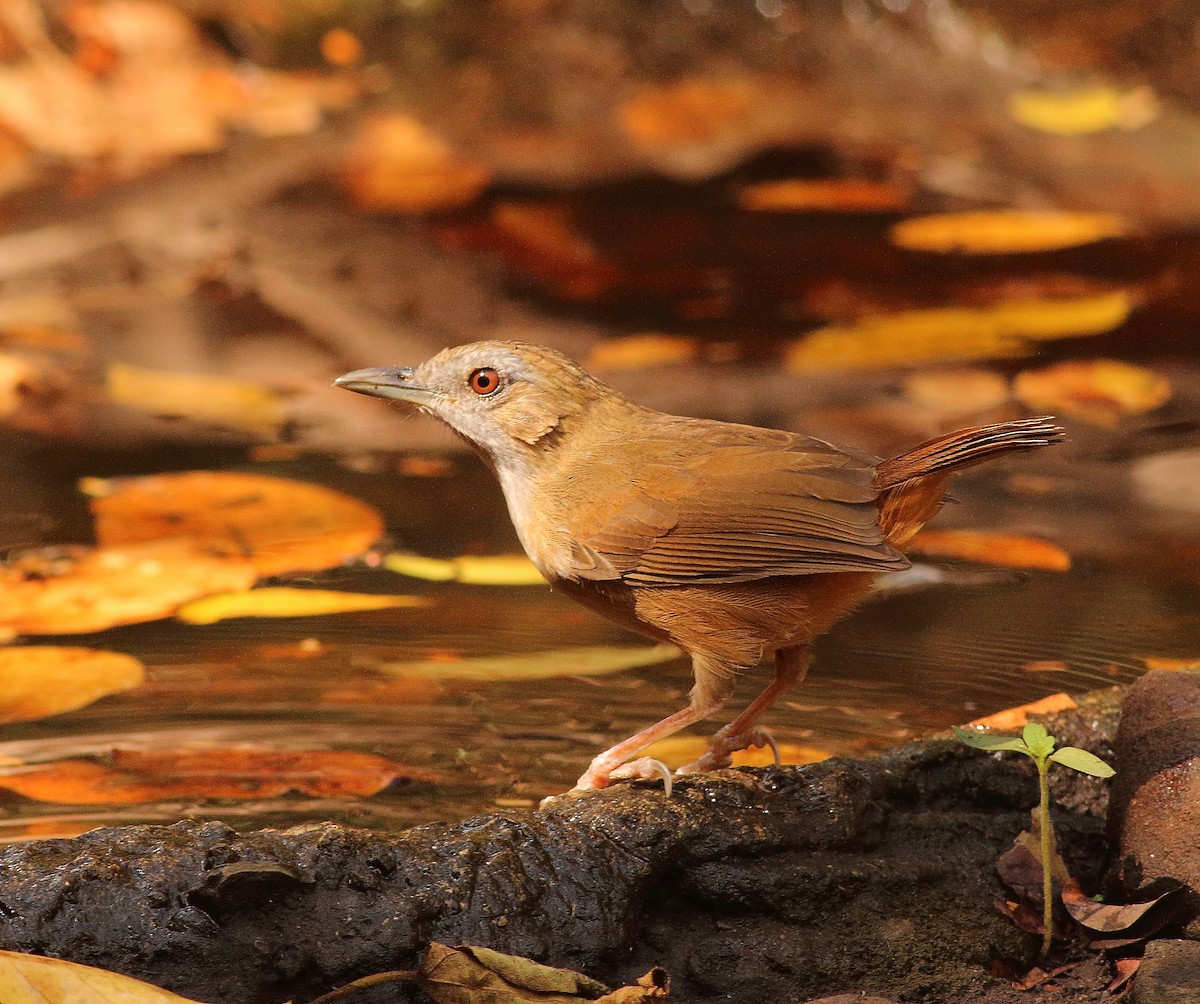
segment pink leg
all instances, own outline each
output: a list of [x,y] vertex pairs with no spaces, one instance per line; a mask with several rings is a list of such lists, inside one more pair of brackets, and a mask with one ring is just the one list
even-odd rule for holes
[[756,727],[756,722],[769,709],[782,693],[803,679],[811,663],[811,654],[806,646],[777,650],[775,678],[747,707],[737,718],[717,731],[710,741],[708,751],[696,761],[679,769],[680,774],[708,771],[730,766],[730,753],[751,747],[775,746],[774,739],[765,731]]

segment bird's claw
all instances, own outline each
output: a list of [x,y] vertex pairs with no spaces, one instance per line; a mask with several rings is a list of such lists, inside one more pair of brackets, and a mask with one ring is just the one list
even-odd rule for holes
[[708,751],[695,761],[678,769],[677,774],[700,773],[724,768],[732,765],[731,754],[744,749],[769,747],[772,752],[775,766],[781,765],[781,757],[778,745],[772,734],[764,729],[754,729],[737,733],[731,733],[721,729],[711,738]]
[[649,780],[660,778],[664,781],[665,795],[670,798],[673,788],[673,778],[670,770],[663,762],[647,757],[644,757],[625,763],[614,769],[609,775],[610,780]]

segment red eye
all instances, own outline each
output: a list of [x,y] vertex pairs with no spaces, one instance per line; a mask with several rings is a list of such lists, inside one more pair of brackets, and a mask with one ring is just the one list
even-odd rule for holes
[[499,374],[494,368],[481,368],[472,372],[468,379],[469,386],[477,395],[486,396],[494,393],[500,386]]

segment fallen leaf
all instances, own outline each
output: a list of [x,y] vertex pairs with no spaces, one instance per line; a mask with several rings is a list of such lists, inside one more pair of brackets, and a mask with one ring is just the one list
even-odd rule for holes
[[681,655],[681,650],[672,645],[661,644],[653,646],[597,646],[504,655],[467,658],[456,661],[437,659],[382,664],[376,668],[381,672],[400,677],[418,676],[441,680],[454,679],[488,681],[518,679],[526,680],[578,676],[606,675],[630,669],[669,661]]
[[1098,359],[1094,360],[1061,362],[1042,369],[1021,371],[1013,380],[1014,395],[1028,407],[1038,411],[1049,410],[1101,426],[1112,427],[1123,416],[1145,413],[1161,406],[1171,399],[1171,386],[1164,377],[1144,368],[1116,360]]
[[1021,667],[1023,671],[1033,673],[1066,671],[1069,667],[1065,661],[1061,660],[1038,660],[1024,663]]
[[106,1002],[110,1004],[194,1004],[198,1003],[125,976],[59,959],[0,950],[0,1000],[7,1004],[87,1004],[91,1002]]
[[16,553],[0,571],[0,626],[24,635],[88,633],[169,616],[182,604],[210,593],[247,589],[258,576],[251,563],[234,556],[216,556],[186,539],[97,548],[44,549]]
[[588,358],[588,368],[600,371],[619,371],[643,369],[689,361],[696,358],[699,346],[695,339],[685,337],[654,334],[641,334],[607,339],[594,348]]
[[427,781],[439,780],[435,774],[401,766],[380,756],[352,751],[290,751],[245,747],[150,750],[115,749],[104,759],[71,759],[0,770],[0,787],[37,801],[77,805],[140,804],[161,801],[211,799],[243,800],[276,797],[291,793],[315,797],[364,797],[377,793],[398,778]]
[[490,173],[485,166],[468,161],[453,150],[451,146],[411,116],[402,114],[382,114],[369,117],[362,123],[358,136],[349,150],[343,171],[343,183],[356,204],[367,211],[419,214],[455,209],[473,202],[490,182]]
[[1200,671],[1200,657],[1190,657],[1138,656],[1148,670],[1183,671]]
[[616,113],[619,125],[637,146],[648,149],[711,143],[740,130],[753,111],[758,89],[751,81],[737,77],[704,76],[684,79],[664,86],[646,86],[621,105]]
[[228,619],[247,617],[268,617],[279,618],[321,616],[386,609],[428,606],[432,601],[422,597],[351,593],[327,590],[281,587],[265,587],[250,590],[207,596],[184,605],[175,612],[176,618],[190,624],[205,625]]
[[[90,496],[97,537],[104,545],[124,545],[154,540],[181,539],[219,555],[240,558],[253,565],[262,577],[334,567],[364,552],[384,531],[380,515],[365,503],[315,484],[259,475],[230,472],[196,471],[125,479],[83,479],[80,487]],[[249,582],[208,591],[232,591],[249,586]]]
[[1070,556],[1058,546],[1039,538],[968,530],[923,530],[914,537],[909,546],[911,550],[924,554],[950,557],[1013,568],[1031,568],[1052,571],[1068,571],[1071,566]]
[[[644,750],[640,754],[660,761],[673,770],[699,759],[708,750],[708,740],[702,736],[674,736],[659,741]],[[827,750],[785,742],[779,742],[780,763],[797,765],[821,762],[835,755]],[[738,751],[732,754],[732,763],[734,767],[755,766],[769,766],[775,764],[774,755],[770,746]]]
[[144,667],[136,658],[119,653],[72,647],[38,646],[0,647],[0,723],[35,720],[81,708],[103,697],[137,687],[144,682]]
[[912,374],[904,382],[904,395],[919,405],[950,415],[962,415],[992,410],[1006,403],[1010,397],[1008,380],[999,373],[984,369],[960,367],[923,371]]
[[373,707],[400,706],[432,703],[445,693],[445,688],[440,681],[415,677],[405,677],[393,679],[355,679],[319,694],[318,705],[333,705]]
[[1114,214],[1055,211],[984,211],[926,215],[905,220],[892,227],[889,236],[894,245],[911,250],[946,253],[979,254],[1015,254],[1064,249],[1124,235],[1128,230],[1122,218]]
[[755,212],[805,212],[820,211],[843,212],[890,212],[902,210],[910,204],[911,196],[908,190],[895,184],[850,178],[801,179],[793,178],[760,182],[742,187],[737,193],[738,205],[745,210]]
[[1112,128],[1137,129],[1154,120],[1161,111],[1158,99],[1151,88],[1144,86],[1127,91],[1101,86],[1061,92],[1028,90],[1015,93],[1008,100],[1009,115],[1019,123],[1035,130],[1058,135],[1071,136],[1103,131]]
[[1018,728],[1028,723],[1030,715],[1041,715],[1076,708],[1076,702],[1067,693],[1056,693],[1035,701],[998,712],[972,721],[971,725],[1006,731]]
[[568,205],[528,201],[505,200],[498,203],[492,209],[491,222],[507,241],[507,250],[517,263],[553,286],[559,296],[578,301],[593,301],[605,293],[620,277],[620,270],[602,257],[598,249],[577,230],[575,209]]
[[1123,989],[1126,985],[1136,974],[1142,960],[1138,958],[1120,958],[1114,960],[1114,967],[1116,971],[1115,977],[1106,989],[1111,994],[1116,994]]
[[1200,448],[1172,450],[1141,457],[1134,461],[1130,468],[1130,475],[1139,501],[1146,505],[1195,513],[1200,512]]
[[1150,937],[1169,922],[1182,904],[1181,900],[1186,887],[1176,887],[1149,901],[1131,904],[1114,904],[1098,902],[1085,895],[1073,880],[1065,884],[1062,893],[1062,900],[1072,918],[1092,935],[1120,935],[1138,940]]
[[360,62],[362,58],[362,47],[357,37],[349,31],[343,28],[335,28],[328,31],[322,36],[319,46],[322,57],[328,62],[337,66],[351,66]]
[[528,558],[522,555],[464,556],[451,559],[440,559],[395,553],[384,556],[382,566],[398,574],[430,581],[455,581],[463,584],[513,586],[546,585],[546,580]]
[[189,419],[221,427],[245,430],[255,435],[268,437],[278,435],[289,417],[283,400],[274,390],[253,383],[202,374],[170,372],[114,363],[107,370],[105,390],[109,399],[124,406],[161,417]]

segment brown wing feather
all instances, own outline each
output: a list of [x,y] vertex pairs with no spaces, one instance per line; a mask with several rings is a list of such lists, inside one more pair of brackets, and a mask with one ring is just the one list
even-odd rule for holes
[[[908,561],[884,540],[875,502],[879,492],[873,487],[874,457],[844,452],[820,441],[784,433],[730,425],[665,420],[665,427],[638,438],[629,458],[636,461],[636,472],[615,474],[602,498],[586,501],[571,522],[589,529],[573,536],[571,562],[572,577],[582,579],[621,579],[634,585],[665,586],[707,582],[730,583],[783,575],[852,571],[886,571],[907,567]],[[606,465],[618,459],[609,451]]]

